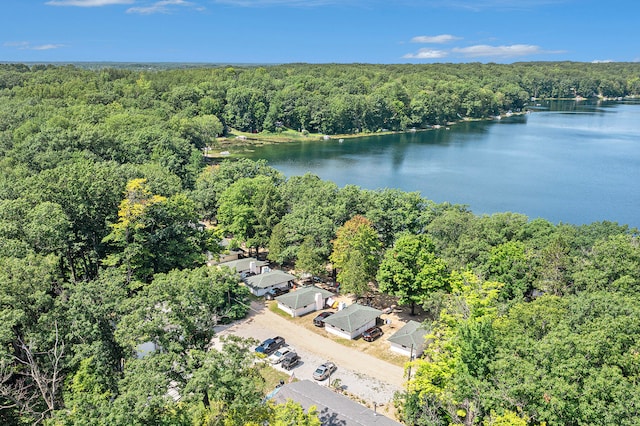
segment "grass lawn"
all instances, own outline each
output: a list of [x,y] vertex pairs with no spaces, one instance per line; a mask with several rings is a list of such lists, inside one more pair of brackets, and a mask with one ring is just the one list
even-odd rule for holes
[[290,379],[289,375],[281,371],[277,370],[267,363],[258,363],[257,365],[260,374],[265,380],[263,391],[266,395],[270,392],[279,384],[281,380],[286,383]]
[[[217,147],[211,149],[207,156],[211,158],[234,157],[234,154],[240,154],[244,151],[251,151],[253,146],[266,144],[281,143],[301,141],[316,141],[320,142],[324,140],[324,134],[316,133],[304,133],[291,129],[285,129],[280,132],[264,132],[256,133],[242,132],[237,130],[231,129],[227,136],[216,139]],[[356,138],[360,137],[383,134],[390,134],[395,132],[379,132],[375,133],[366,133],[335,135],[329,135],[330,138],[335,140],[340,139]]]

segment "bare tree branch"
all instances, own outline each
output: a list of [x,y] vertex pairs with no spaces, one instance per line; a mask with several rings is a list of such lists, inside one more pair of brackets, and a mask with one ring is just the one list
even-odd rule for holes
[[[62,362],[65,352],[65,344],[60,338],[57,322],[54,322],[54,343],[52,348],[44,352],[34,352],[34,342],[26,343],[21,337],[17,337],[16,354],[11,356],[12,366],[4,360],[0,361],[0,394],[6,401],[0,408],[17,408],[22,415],[29,415],[34,418],[35,423],[41,423],[56,407],[56,396],[63,379],[62,374]],[[42,410],[42,402],[46,404],[46,409]]]

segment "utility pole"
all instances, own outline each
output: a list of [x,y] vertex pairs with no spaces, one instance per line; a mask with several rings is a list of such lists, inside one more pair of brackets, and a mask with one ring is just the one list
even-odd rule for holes
[[412,343],[410,350],[410,357],[409,361],[410,363],[408,369],[408,375],[407,380],[410,380],[411,378],[411,363],[413,360],[413,347],[414,345]]

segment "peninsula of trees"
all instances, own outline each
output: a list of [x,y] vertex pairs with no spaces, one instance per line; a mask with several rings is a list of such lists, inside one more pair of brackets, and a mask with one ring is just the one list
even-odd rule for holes
[[[42,108],[53,102],[82,105],[85,110],[93,110],[94,119],[99,119],[107,106],[124,108],[119,112],[131,115],[131,126],[139,129],[151,125],[150,119],[163,120],[196,146],[205,142],[212,133],[221,133],[229,128],[245,132],[275,132],[282,127],[311,133],[338,134],[373,132],[385,129],[395,131],[441,124],[466,118],[484,118],[508,111],[519,111],[534,98],[561,98],[592,97],[615,98],[640,94],[640,65],[636,63],[590,63],[555,63],[394,65],[340,64],[314,65],[300,64],[254,67],[222,67],[143,71],[118,68],[88,70],[70,66],[55,67],[51,66],[0,65],[0,90],[14,98],[47,100]],[[71,124],[83,118],[67,112]],[[100,155],[114,155],[102,151]]]
[[[640,245],[637,229],[605,221],[586,225],[556,224],[510,212],[478,217],[463,206],[436,203],[417,194],[392,189],[366,190],[350,185],[340,188],[311,174],[286,178],[263,161],[236,160],[205,166],[202,150],[230,129],[277,132],[279,127],[333,134],[422,127],[468,117],[480,118],[523,107],[533,97],[620,97],[640,94],[640,64],[523,63],[519,64],[359,65],[282,65],[270,67],[225,67],[144,71],[112,68],[89,70],[73,66],[0,65],[0,423],[9,425],[134,424],[318,424],[313,415],[304,415],[299,406],[262,405],[263,379],[251,361],[251,340],[229,339],[221,351],[209,350],[214,326],[223,318],[238,319],[246,314],[247,292],[231,271],[205,267],[206,253],[215,253],[224,233],[250,249],[267,249],[270,261],[316,275],[332,264],[343,291],[360,296],[376,290],[398,297],[398,303],[428,312],[429,345],[423,357],[412,362],[412,376],[397,402],[403,421],[417,425],[581,424],[634,425],[640,417]],[[138,359],[136,347],[151,340],[164,350]],[[170,397],[170,389],[181,396],[179,402]]]

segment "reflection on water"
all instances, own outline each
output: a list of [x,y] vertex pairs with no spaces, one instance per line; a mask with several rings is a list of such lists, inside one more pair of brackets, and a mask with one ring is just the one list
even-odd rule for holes
[[340,185],[353,184],[369,189],[398,188],[408,191],[420,191],[422,195],[438,202],[446,201],[468,205],[477,214],[511,211],[523,213],[531,218],[542,217],[554,222],[565,222],[578,224],[608,220],[640,226],[640,193],[635,184],[640,181],[640,102],[578,102],[556,101],[534,104],[532,113],[490,121],[467,121],[445,128],[402,134],[327,141],[309,141],[260,147],[246,156],[253,159],[266,158],[270,164],[289,176],[310,172]]

